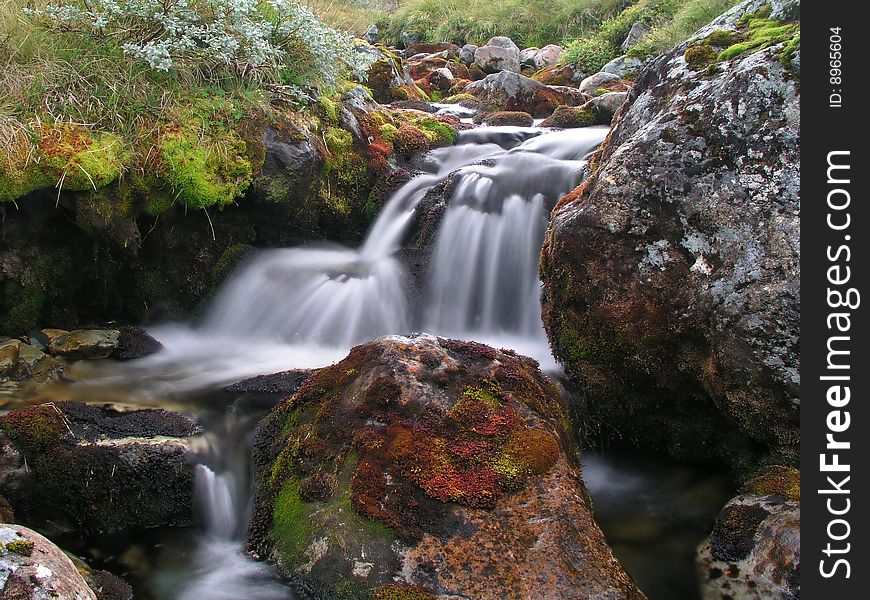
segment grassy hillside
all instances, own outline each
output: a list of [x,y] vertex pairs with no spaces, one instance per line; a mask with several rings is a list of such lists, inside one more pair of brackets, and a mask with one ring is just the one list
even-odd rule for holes
[[[247,17],[264,32],[261,38],[230,27],[236,47],[222,39],[196,37],[189,26],[178,40],[169,39],[165,29],[136,14],[106,17],[99,0],[63,3],[72,10],[89,8],[92,12],[54,18],[46,0],[0,0],[0,201],[12,201],[30,191],[52,187],[73,191],[95,190],[129,173],[129,184],[149,186],[148,178],[159,172],[168,187],[166,196],[154,199],[154,212],[179,199],[194,209],[230,203],[244,191],[250,181],[251,160],[241,135],[245,122],[267,120],[278,110],[292,110],[335,88],[352,69],[357,56],[349,36],[327,28],[314,17],[281,0],[261,4]],[[200,26],[213,23],[234,0],[194,0],[188,4],[197,12]],[[120,5],[135,7],[135,3],[120,1]]]

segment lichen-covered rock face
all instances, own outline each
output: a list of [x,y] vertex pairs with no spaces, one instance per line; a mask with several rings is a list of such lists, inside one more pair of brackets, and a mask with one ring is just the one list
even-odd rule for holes
[[0,597],[18,600],[99,600],[78,571],[72,561],[60,549],[38,533],[20,525],[0,524]]
[[189,525],[192,518],[193,470],[190,438],[200,431],[195,423],[181,414],[155,409],[123,411],[77,403],[64,402],[36,405],[16,410],[0,419],[0,481],[17,517],[29,523],[42,523],[48,520],[91,533],[111,532],[133,527]]
[[738,600],[797,600],[800,596],[800,476],[798,470],[781,467],[771,467],[746,484],[741,495],[731,500],[720,513],[709,539],[698,548],[698,562],[704,600],[719,600],[725,596]]
[[544,318],[553,349],[582,393],[586,422],[615,438],[667,450],[679,457],[716,460],[747,470],[765,453],[788,465],[798,462],[799,310],[799,82],[783,57],[785,43],[750,49],[699,71],[685,61],[685,49],[716,30],[739,27],[764,6],[756,0],[740,4],[696,34],[694,38],[656,59],[643,71],[613,123],[613,129],[593,161],[594,172],[555,208],[543,252]]
[[317,372],[259,425],[254,444],[257,491],[248,544],[258,556],[274,558],[282,570],[320,598],[391,598],[401,590],[417,598],[452,596],[480,598],[577,597],[644,598],[614,558],[592,516],[568,429],[566,408],[555,386],[540,372],[533,360],[474,343],[449,340],[424,335],[383,337],[353,349],[346,360]]

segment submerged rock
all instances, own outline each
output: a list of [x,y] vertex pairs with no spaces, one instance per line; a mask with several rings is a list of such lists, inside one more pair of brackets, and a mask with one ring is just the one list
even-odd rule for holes
[[475,343],[449,340],[424,335],[383,337],[353,349],[345,360],[319,371],[261,422],[253,443],[257,491],[248,547],[262,558],[276,559],[280,569],[320,598],[331,598],[348,589],[382,598],[391,591],[415,592],[422,599],[434,595],[502,599],[507,589],[517,597],[644,598],[611,553],[594,518],[583,486],[573,440],[568,432],[566,408],[558,391],[530,359]]
[[640,75],[593,164],[593,173],[555,208],[543,250],[544,318],[553,349],[584,396],[585,423],[612,438],[662,448],[680,457],[723,461],[739,469],[748,469],[764,453],[789,465],[798,462],[800,288],[799,284],[799,82],[782,60],[783,44],[735,56],[711,69],[694,69],[683,54],[697,40],[759,8],[762,2],[743,2],[688,41],[653,61]]
[[39,523],[49,520],[92,533],[110,532],[135,527],[190,524],[192,515],[193,469],[189,438],[200,432],[199,427],[185,415],[157,409],[123,411],[78,403],[64,402],[43,404],[15,410],[0,419],[0,477],[7,497],[20,518]]
[[0,597],[12,600],[101,600],[88,585],[71,560],[56,546],[46,538],[32,530],[19,525],[0,524]]
[[768,467],[761,475],[747,483],[741,495],[731,500],[719,514],[709,539],[699,547],[697,559],[702,581],[702,593],[704,600],[719,600],[726,595],[734,600],[797,600],[800,596],[800,476],[798,470],[781,467]]

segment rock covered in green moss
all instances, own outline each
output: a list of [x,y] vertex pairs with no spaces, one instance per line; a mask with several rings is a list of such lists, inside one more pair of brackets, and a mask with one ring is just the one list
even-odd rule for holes
[[639,77],[599,153],[593,158],[594,172],[555,209],[541,259],[545,323],[553,349],[585,396],[585,419],[591,432],[601,431],[611,439],[664,449],[676,456],[724,462],[743,472],[767,453],[783,464],[797,464],[799,437],[799,137],[800,85],[779,59],[780,47],[772,46],[719,65],[722,70],[712,75],[687,66],[684,54],[695,42],[761,8],[761,1],[741,3],[687,41],[654,60]]
[[72,191],[82,191],[101,188],[116,180],[120,174],[127,156],[125,143],[119,136],[106,132],[92,131],[80,125],[68,124],[38,124],[33,125],[30,132],[20,134],[17,139],[8,140],[8,154],[0,164],[0,202],[13,201],[34,191],[50,188]]
[[101,600],[88,585],[69,557],[49,540],[36,532],[20,525],[0,524],[0,597],[21,600]]
[[702,580],[702,592],[704,600],[718,600],[726,595],[736,600],[772,599],[781,600],[793,600],[800,597],[800,473],[795,469],[775,466],[766,468],[760,475],[745,484],[743,493],[730,501],[719,514],[710,536],[699,548],[697,559]]
[[122,411],[76,403],[64,402],[31,406],[13,411],[0,419],[0,431],[9,441],[3,444],[2,470],[0,476],[16,514],[27,522],[40,523],[50,520],[90,533],[112,532],[134,527],[144,527],[188,525],[192,518],[193,471],[190,447],[191,437],[200,432],[198,426],[184,415],[156,409]]
[[320,597],[399,598],[449,594],[479,598],[500,598],[506,589],[524,596],[643,598],[613,557],[594,519],[582,483],[564,403],[555,387],[530,359],[475,343],[442,339],[425,335],[384,337],[354,348],[345,360],[318,371],[262,421],[255,436],[256,500],[249,535],[249,548],[259,556],[276,560],[281,570]]
[[541,123],[541,127],[552,128],[575,128],[592,126],[600,123],[598,115],[590,109],[582,107],[575,107],[562,105],[556,108],[552,114]]
[[480,121],[484,124],[490,126],[507,126],[530,127],[534,124],[534,118],[528,113],[520,111],[499,111],[495,112],[489,113],[480,116]]

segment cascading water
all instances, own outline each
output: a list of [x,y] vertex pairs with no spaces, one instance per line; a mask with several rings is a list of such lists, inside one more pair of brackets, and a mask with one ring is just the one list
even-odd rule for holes
[[195,503],[201,516],[203,530],[195,547],[192,567],[185,583],[173,596],[180,600],[289,600],[294,598],[292,591],[275,580],[274,572],[267,565],[253,560],[244,553],[243,540],[249,501],[246,482],[246,455],[226,442],[238,441],[239,433],[247,428],[230,416],[229,430],[223,432],[223,439],[212,447],[208,459],[223,466],[215,469],[205,464],[196,465]]
[[[129,367],[143,376],[139,379],[158,391],[182,392],[232,382],[249,376],[295,368],[319,367],[344,357],[352,345],[383,335],[419,330],[511,348],[537,358],[545,368],[555,368],[541,323],[537,263],[550,211],[558,198],[580,183],[588,157],[608,132],[603,126],[554,132],[537,128],[487,127],[461,132],[455,146],[434,150],[421,162],[425,171],[394,192],[359,249],[329,246],[263,250],[245,263],[218,292],[199,328],[165,327],[153,331],[166,349]],[[453,176],[454,191],[435,237],[425,287],[425,301],[413,306],[408,295],[408,273],[397,257],[414,220],[416,208],[430,190]],[[130,370],[121,376],[130,381]]]

